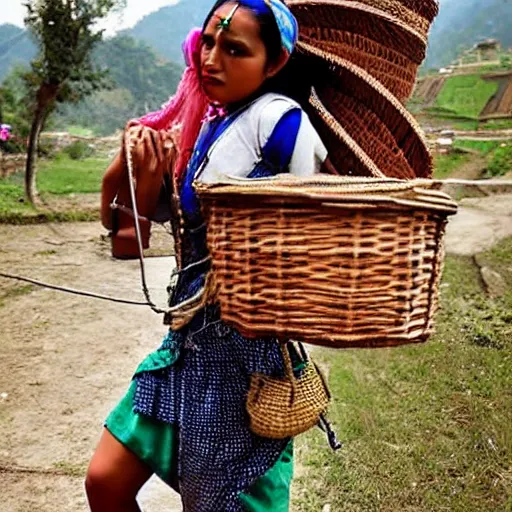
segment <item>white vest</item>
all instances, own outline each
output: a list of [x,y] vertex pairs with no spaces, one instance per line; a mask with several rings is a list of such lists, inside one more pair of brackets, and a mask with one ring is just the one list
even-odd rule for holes
[[[273,93],[269,93],[260,97],[241,114],[212,145],[208,151],[207,157],[196,173],[196,179],[205,183],[213,183],[221,181],[229,176],[241,178],[247,177],[262,158],[262,150],[272,133],[277,123],[285,113],[294,108],[300,107],[296,102],[285,96]],[[309,176],[318,172],[327,156],[327,151],[305,112],[302,111],[302,117],[289,169],[290,173],[299,176]]]

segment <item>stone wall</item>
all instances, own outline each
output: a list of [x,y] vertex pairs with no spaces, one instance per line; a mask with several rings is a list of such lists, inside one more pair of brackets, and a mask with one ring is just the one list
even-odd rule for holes
[[59,151],[75,142],[79,141],[84,142],[93,148],[97,152],[103,155],[115,154],[120,147],[121,139],[121,134],[117,134],[109,137],[85,137],[77,136],[64,132],[43,132],[40,137],[41,142],[48,142],[54,147],[56,151]]
[[0,178],[4,178],[9,176],[17,172],[22,172],[25,170],[26,160],[26,155],[22,154],[7,154],[0,152]]

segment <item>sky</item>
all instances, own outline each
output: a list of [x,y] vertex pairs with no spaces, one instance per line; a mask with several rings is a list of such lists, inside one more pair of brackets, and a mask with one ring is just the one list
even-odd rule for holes
[[[136,24],[141,18],[150,13],[155,11],[164,6],[177,3],[180,0],[127,0],[127,6],[121,15],[114,15],[109,18],[105,27],[108,34],[114,33],[118,30],[125,28],[129,28]],[[1,7],[0,10],[0,25],[4,23],[10,23],[22,27],[26,9],[23,5],[24,0],[0,0]]]

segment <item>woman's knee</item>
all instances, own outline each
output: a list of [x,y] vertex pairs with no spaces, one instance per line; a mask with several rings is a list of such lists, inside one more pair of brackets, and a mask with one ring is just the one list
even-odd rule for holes
[[89,501],[102,501],[106,500],[116,502],[133,500],[142,486],[148,480],[152,473],[150,469],[106,430],[105,431],[89,465],[85,481],[85,488]]
[[95,459],[94,457],[88,468],[85,481],[85,487],[87,495],[89,499],[102,496],[111,496],[115,489],[115,474],[106,464],[102,464]]

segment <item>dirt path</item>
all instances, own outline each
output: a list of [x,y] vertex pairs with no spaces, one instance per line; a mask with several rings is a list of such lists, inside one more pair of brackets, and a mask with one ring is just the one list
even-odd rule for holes
[[[86,466],[98,438],[105,416],[124,392],[137,365],[143,357],[157,346],[165,330],[160,318],[145,308],[92,300],[40,289],[31,289],[17,283],[0,279],[0,412],[0,474],[3,512],[75,512],[87,510],[82,481]],[[95,223],[27,226],[0,226],[0,269],[70,286],[140,300],[137,262],[122,262],[111,260],[107,243],[100,240],[101,228]],[[141,499],[145,511],[181,511],[178,496],[155,479],[143,491]],[[163,291],[173,264],[172,258],[151,258],[148,262],[150,284],[159,300],[164,301]]]
[[471,255],[489,249],[497,242],[506,237],[512,236],[512,194],[505,194],[479,198],[466,198],[461,200],[458,214],[450,220],[447,231],[446,248],[449,253]]
[[[134,370],[142,358],[157,346],[165,330],[160,318],[145,308],[98,301],[27,286],[0,278],[0,475],[2,491],[2,512],[78,512],[87,510],[82,482],[85,469],[98,438],[104,417],[125,391]],[[138,300],[141,296],[137,261],[123,262],[110,259],[108,243],[101,238],[102,231],[97,223],[18,226],[0,226],[0,269],[60,284]],[[447,249],[451,253],[471,254],[487,248],[504,236],[512,236],[512,195],[464,199],[460,211],[448,226]],[[143,490],[141,499],[145,512],[177,512],[182,510],[177,495],[154,479]],[[149,284],[158,303],[164,303],[167,280],[173,265],[172,257],[160,257],[147,260]],[[169,242],[168,235],[160,231],[152,244],[160,255]]]

